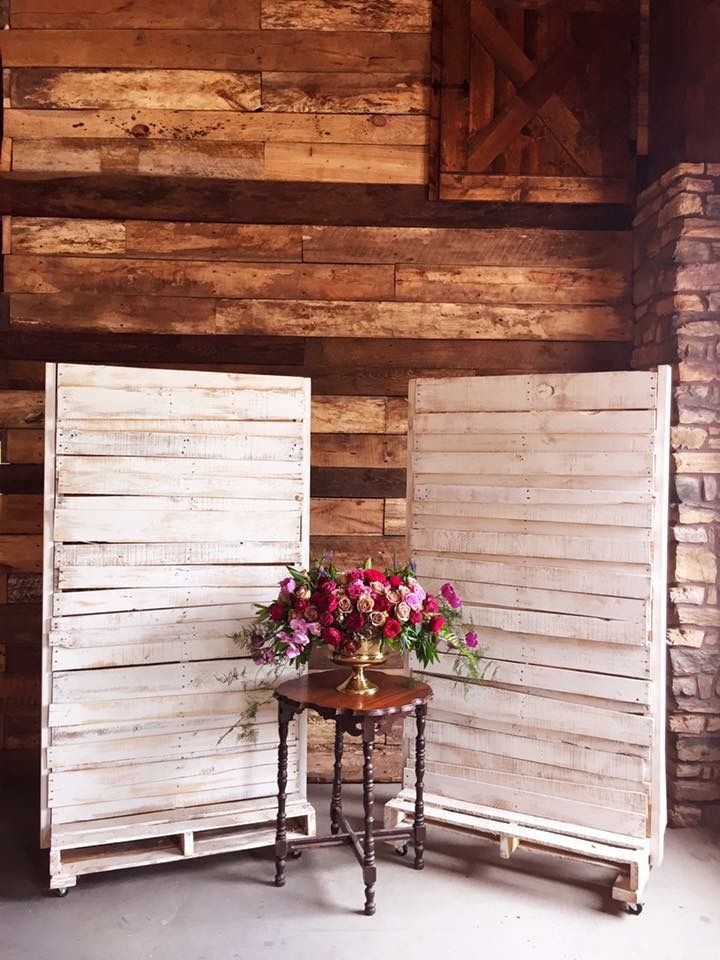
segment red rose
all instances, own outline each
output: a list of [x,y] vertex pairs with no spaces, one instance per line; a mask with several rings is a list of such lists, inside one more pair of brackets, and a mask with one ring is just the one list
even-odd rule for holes
[[387,638],[394,638],[400,633],[402,628],[400,622],[394,619],[388,619],[383,626],[383,635]]
[[309,604],[307,599],[302,598],[297,598],[294,602],[293,606],[297,612],[302,613],[306,610]]
[[330,579],[324,579],[319,585],[319,589],[326,593],[332,593],[336,590],[336,585],[334,581]]
[[321,633],[322,639],[329,645],[335,647],[339,646],[342,641],[342,634],[337,628],[329,626],[323,629]]
[[381,612],[389,610],[390,606],[390,601],[384,596],[377,594],[373,594],[374,606],[374,610]]
[[423,614],[418,610],[412,610],[410,614],[410,619],[409,617],[411,623],[416,624],[422,623],[423,618]]
[[428,594],[425,600],[425,611],[431,613],[435,613],[439,612],[439,606],[437,601],[434,596]]
[[396,588],[404,584],[403,578],[397,575],[391,575],[389,578],[389,583],[391,587]]
[[273,620],[278,621],[285,619],[285,609],[283,605],[278,602],[274,602],[269,609],[270,615]]
[[370,568],[363,571],[366,582],[376,581],[383,584],[387,583],[387,579],[383,573],[376,569]]
[[429,626],[432,633],[436,634],[440,632],[444,624],[444,619],[440,616],[435,616],[430,619]]
[[331,612],[338,608],[338,601],[336,597],[328,593],[320,593],[318,597],[316,605],[320,612]]
[[358,632],[365,626],[365,616],[360,612],[354,609],[347,617],[345,621],[345,625],[348,630],[352,632]]
[[333,614],[328,612],[324,612],[319,616],[319,621],[322,626],[329,627],[333,625],[334,619]]

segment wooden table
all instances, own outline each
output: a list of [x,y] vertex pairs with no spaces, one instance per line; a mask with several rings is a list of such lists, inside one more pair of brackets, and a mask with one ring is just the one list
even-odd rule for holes
[[[330,670],[307,675],[281,684],[273,693],[278,701],[279,736],[278,767],[278,803],[275,853],[276,861],[275,885],[284,886],[286,862],[289,856],[298,857],[304,847],[349,844],[362,868],[365,887],[365,915],[375,914],[375,840],[412,840],[414,847],[414,867],[422,870],[425,836],[423,785],[425,758],[424,728],[428,702],[432,695],[430,685],[412,678],[372,671],[368,674],[379,686],[379,692],[370,696],[349,695],[335,688],[347,675],[347,670]],[[335,738],[334,775],[330,810],[331,835],[288,840],[286,827],[287,743],[289,725],[294,716],[306,709],[313,710],[326,719],[333,719],[336,725]],[[374,793],[373,752],[376,733],[387,729],[396,717],[414,712],[416,717],[416,795],[413,825],[391,829],[374,830]],[[356,831],[349,824],[342,811],[342,758],[344,733],[363,738],[363,783],[364,830]]]

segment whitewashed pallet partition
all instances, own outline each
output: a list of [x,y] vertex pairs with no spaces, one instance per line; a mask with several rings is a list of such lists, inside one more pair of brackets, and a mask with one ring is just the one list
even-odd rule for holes
[[[418,576],[432,588],[453,580],[464,601],[466,628],[475,628],[483,655],[484,683],[457,683],[448,656],[425,672],[434,690],[427,726],[426,814],[431,821],[499,838],[503,855],[509,856],[518,844],[619,866],[614,897],[637,904],[651,863],[660,862],[666,817],[664,749],[665,629],[670,370],[423,380],[410,384],[409,552],[417,564]],[[385,811],[389,824],[412,816],[414,799],[413,732],[408,726],[406,787]]]
[[[46,430],[43,772],[42,836],[50,848],[51,888],[68,888],[80,874],[264,845],[275,839],[277,716],[270,688],[277,678],[245,657],[229,636],[253,615],[253,603],[272,598],[288,563],[308,563],[310,381],[295,378],[48,364]],[[314,831],[314,813],[305,798],[305,724],[301,719],[291,732],[289,794],[293,829],[302,834]],[[256,718],[227,733],[239,717],[255,710]]]

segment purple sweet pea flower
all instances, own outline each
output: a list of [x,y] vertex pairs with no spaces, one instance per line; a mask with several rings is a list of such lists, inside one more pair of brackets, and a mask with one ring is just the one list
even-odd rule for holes
[[462,606],[462,601],[452,584],[448,583],[444,583],[441,588],[441,594],[443,597],[449,604],[452,608],[457,609]]
[[281,591],[284,594],[289,595],[294,593],[296,586],[295,580],[291,577],[288,577],[281,581],[280,585]]
[[466,647],[473,648],[477,647],[478,641],[478,634],[472,630],[465,634],[464,640]]

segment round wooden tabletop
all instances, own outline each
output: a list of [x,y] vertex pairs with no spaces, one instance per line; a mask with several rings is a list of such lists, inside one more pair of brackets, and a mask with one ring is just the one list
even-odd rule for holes
[[421,704],[427,703],[432,696],[432,689],[428,684],[410,677],[375,671],[366,671],[366,676],[378,685],[378,692],[372,695],[350,695],[335,688],[350,675],[348,669],[317,671],[280,684],[274,692],[275,698],[303,707],[324,711],[333,711],[335,715],[347,715],[360,718],[366,716],[383,716],[395,713],[408,713]]

